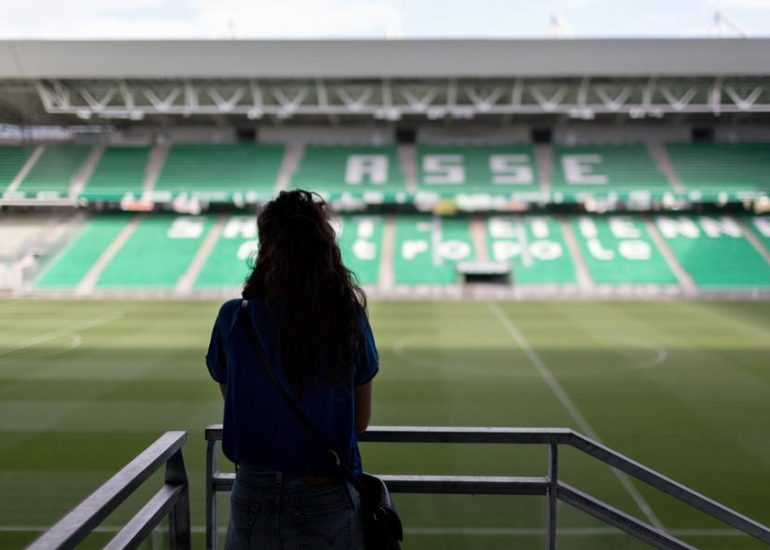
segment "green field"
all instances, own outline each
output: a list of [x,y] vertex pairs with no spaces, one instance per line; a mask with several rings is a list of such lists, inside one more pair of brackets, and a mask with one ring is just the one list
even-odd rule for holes
[[[770,523],[770,306],[767,302],[372,302],[370,312],[383,367],[375,383],[374,424],[495,426],[567,426],[597,435],[604,443],[766,524]],[[222,405],[218,390],[202,363],[218,303],[199,301],[0,301],[0,548],[21,548],[167,429],[188,430],[185,458],[191,480],[195,548],[203,547],[203,426],[220,420]],[[401,496],[396,499],[406,525],[407,548],[541,548],[544,507],[543,497]],[[744,549],[765,547],[638,483],[626,486],[608,468],[567,449],[561,455],[563,480],[646,520],[639,503],[647,504],[663,525],[699,548]],[[365,444],[363,450],[367,470],[384,473],[544,475],[545,449],[490,446]],[[560,506],[560,548],[594,549],[643,548],[641,544],[564,505]],[[131,509],[118,512],[90,541],[97,546]]]

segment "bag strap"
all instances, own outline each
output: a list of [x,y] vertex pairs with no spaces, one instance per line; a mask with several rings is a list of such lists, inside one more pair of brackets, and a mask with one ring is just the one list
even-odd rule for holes
[[361,482],[350,469],[341,459],[339,454],[334,449],[327,437],[298,404],[275,373],[263,348],[248,310],[248,300],[244,299],[241,303],[240,311],[242,319],[248,329],[260,363],[271,382],[275,385],[281,395],[306,428],[326,447],[327,456],[333,465],[360,493],[367,494],[368,492]]

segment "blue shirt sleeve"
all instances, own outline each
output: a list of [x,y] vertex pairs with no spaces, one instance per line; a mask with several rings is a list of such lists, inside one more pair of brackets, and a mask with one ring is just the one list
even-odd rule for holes
[[362,314],[360,320],[360,326],[362,338],[363,339],[361,353],[357,362],[354,377],[354,385],[357,386],[363,385],[372,380],[379,370],[379,358],[373,334],[368,320],[365,314]]
[[226,307],[224,305],[219,312],[212,331],[211,338],[206,358],[206,362],[209,372],[213,379],[221,384],[226,384],[227,373],[226,352],[226,347],[227,324],[224,317]]

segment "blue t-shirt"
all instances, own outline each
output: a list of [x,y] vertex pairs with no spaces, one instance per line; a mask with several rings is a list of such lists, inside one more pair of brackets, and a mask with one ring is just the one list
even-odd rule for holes
[[[248,327],[244,325],[240,313],[241,299],[233,299],[222,304],[213,328],[206,364],[213,379],[225,386],[223,449],[226,456],[235,463],[245,463],[294,475],[329,475],[335,473],[324,452],[325,446],[303,424],[259,364]],[[333,387],[319,383],[314,387],[306,387],[298,403],[332,443],[345,464],[355,472],[361,472],[361,462],[355,431],[354,387],[368,383],[378,371],[378,353],[366,315],[361,314],[360,325],[363,341],[362,352],[355,362],[353,374],[347,387]],[[263,349],[279,379],[291,393],[291,387],[281,365],[278,345],[278,322],[269,312],[261,299],[249,299],[248,309]]]

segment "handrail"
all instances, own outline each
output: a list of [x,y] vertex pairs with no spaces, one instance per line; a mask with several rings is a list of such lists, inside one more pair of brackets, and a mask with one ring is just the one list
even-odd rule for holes
[[[653,470],[614,450],[568,428],[518,428],[379,426],[371,427],[358,438],[362,442],[510,444],[545,445],[549,447],[548,473],[546,477],[428,476],[382,475],[391,492],[409,493],[496,494],[518,494],[545,495],[547,516],[546,535],[547,549],[556,549],[556,501],[560,500],[628,533],[633,536],[658,548],[689,549],[693,547],[677,538],[562,482],[558,476],[558,446],[569,446],[632,476],[665,493],[725,523],[770,545],[770,528]],[[217,444],[222,438],[222,426],[217,424],[206,427],[207,453],[206,478],[207,510],[207,548],[215,550],[217,546],[216,492],[230,491],[235,475],[219,472]]]
[[73,549],[153,474],[165,464],[164,484],[160,491],[136,514],[106,547],[112,549],[135,548],[168,513],[169,520],[169,548],[189,550],[191,542],[190,537],[189,497],[188,482],[182,452],[187,436],[185,431],[169,431],[160,437],[29,546],[27,550]]
[[569,445],[613,467],[618,469],[679,500],[717,519],[764,542],[770,544],[770,528],[680,483],[613,450],[578,433],[573,432]]
[[359,437],[360,441],[378,442],[451,443],[513,443],[517,444],[550,443],[568,445],[640,480],[732,526],[765,542],[770,543],[770,529],[752,519],[729,508],[606,446],[570,429],[497,428],[406,427],[372,427],[366,433]]

